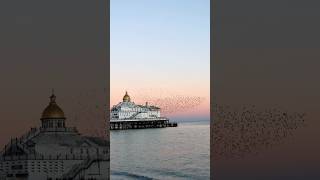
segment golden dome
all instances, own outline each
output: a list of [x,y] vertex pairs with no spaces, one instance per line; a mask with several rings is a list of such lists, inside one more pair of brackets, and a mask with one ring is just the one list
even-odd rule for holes
[[57,118],[61,119],[65,119],[64,113],[62,109],[57,105],[55,101],[56,97],[53,93],[51,97],[50,95],[50,102],[49,104],[45,109],[42,114],[41,120],[42,119],[57,119]]
[[129,95],[128,94],[126,90],[126,93],[123,98],[123,102],[130,102],[130,100],[131,100]]

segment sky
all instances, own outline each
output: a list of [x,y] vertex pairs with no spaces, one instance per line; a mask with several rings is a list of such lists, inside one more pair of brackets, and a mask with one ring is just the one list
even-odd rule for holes
[[[110,106],[114,105],[121,101],[126,89],[133,101],[141,104],[159,98],[172,98],[169,101],[175,102],[186,98],[192,99],[201,98],[201,101],[194,103],[183,109],[178,109],[174,112],[170,113],[170,116],[209,116],[210,66],[210,11],[209,0],[138,0],[134,1],[130,0],[111,0],[110,39],[110,56],[111,82],[110,86],[111,90],[111,99]],[[173,100],[176,96],[180,97]]]

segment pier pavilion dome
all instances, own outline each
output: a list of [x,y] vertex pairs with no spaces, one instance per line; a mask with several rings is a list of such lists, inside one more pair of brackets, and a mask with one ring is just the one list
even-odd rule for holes
[[45,108],[42,114],[41,120],[42,119],[65,119],[65,116],[63,110],[57,105],[56,100],[55,102],[56,97],[53,93],[50,97],[50,101],[49,105]]
[[131,101],[130,97],[127,92],[126,90],[126,93],[123,98],[123,102],[130,102]]

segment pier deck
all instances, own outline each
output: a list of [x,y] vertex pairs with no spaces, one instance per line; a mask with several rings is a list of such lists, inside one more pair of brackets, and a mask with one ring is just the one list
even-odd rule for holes
[[177,127],[177,123],[173,123],[169,122],[169,119],[165,118],[161,118],[163,119],[133,119],[115,120],[110,120],[110,130],[117,130],[132,129],[136,129],[155,128],[176,127]]

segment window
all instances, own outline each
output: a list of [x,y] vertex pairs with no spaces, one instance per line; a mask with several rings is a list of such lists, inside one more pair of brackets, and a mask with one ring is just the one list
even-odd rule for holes
[[57,126],[60,128],[61,126],[62,128],[62,125],[60,121],[59,121]]
[[23,166],[21,165],[15,165],[11,166],[11,169],[14,170],[19,170],[23,169]]
[[49,127],[53,127],[53,122],[51,120],[49,123]]

